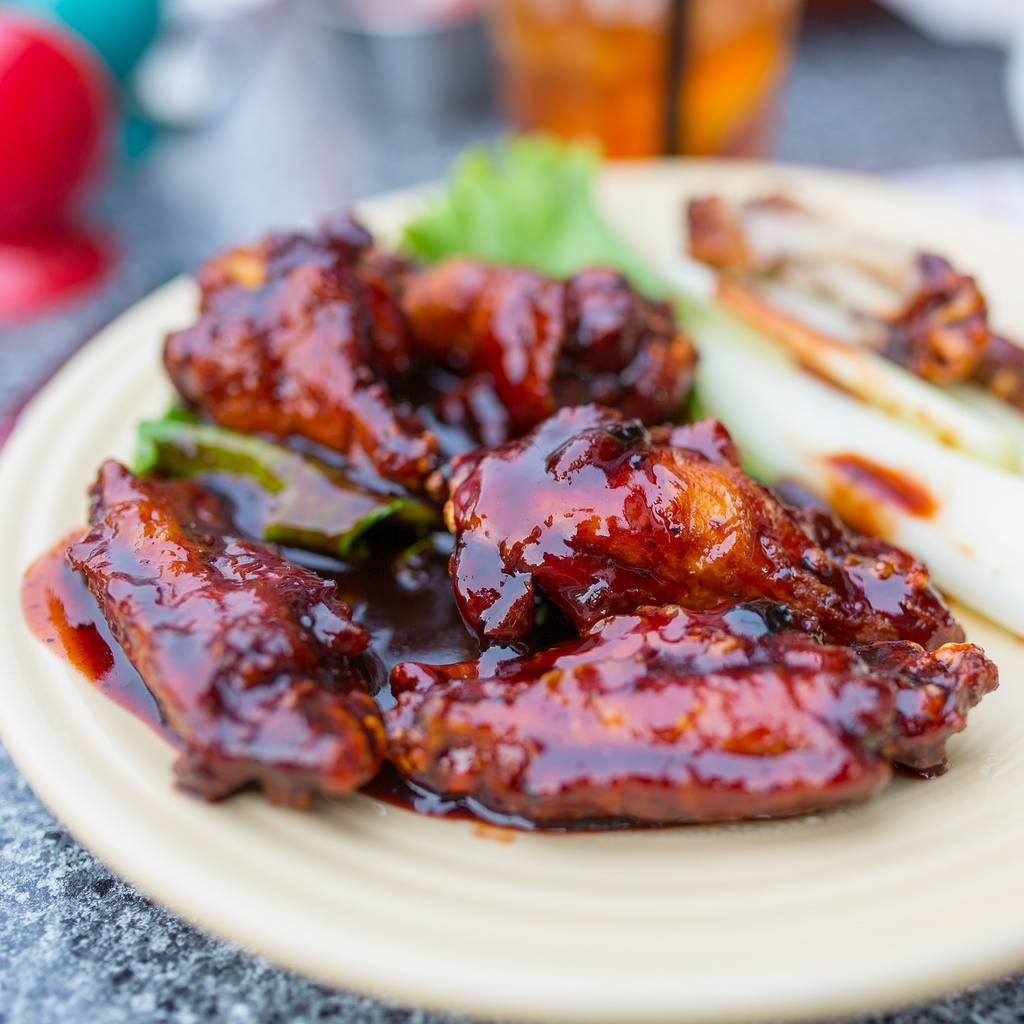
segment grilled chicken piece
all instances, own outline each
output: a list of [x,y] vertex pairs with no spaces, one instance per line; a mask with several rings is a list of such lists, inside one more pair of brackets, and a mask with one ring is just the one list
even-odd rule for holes
[[690,252],[693,257],[719,271],[718,298],[724,305],[791,348],[796,355],[818,368],[807,332],[824,341],[869,348],[935,384],[946,385],[973,379],[1009,402],[1024,409],[1024,350],[991,332],[986,303],[972,278],[956,271],[944,258],[881,241],[864,239],[781,198],[768,198],[732,205],[717,195],[691,200],[688,210]]
[[358,661],[370,638],[337,595],[337,585],[289,562],[273,548],[235,536],[217,500],[192,481],[140,481],[116,462],[107,462],[91,491],[90,529],[67,550],[70,563],[85,579],[114,635],[156,699],[167,722],[184,744],[174,770],[182,787],[212,800],[250,785],[261,787],[274,802],[304,807],[314,793],[336,796],[350,793],[374,775],[381,764],[385,743],[382,720]]
[[[695,822],[792,814],[868,798],[885,784],[891,772],[890,758],[909,752],[916,767],[942,766],[944,737],[963,726],[963,714],[947,712],[953,704],[964,712],[996,684],[996,669],[976,647],[952,644],[932,654],[902,643],[875,645],[867,663],[850,648],[825,646],[795,628],[785,608],[762,599],[707,611],[688,611],[675,606],[650,607],[600,621],[585,637],[522,659],[489,652],[478,661],[446,666],[399,664],[391,673],[398,704],[386,713],[390,757],[411,780],[446,796],[467,798],[490,810],[547,825],[584,821]],[[941,661],[947,667],[939,684],[932,669]],[[905,696],[917,698],[909,714]],[[940,689],[948,699],[933,699]]]
[[833,643],[909,640],[931,649],[964,636],[920,562],[881,541],[848,533],[824,510],[790,508],[744,473],[726,431],[715,421],[651,431],[615,411],[589,406],[562,410],[521,439],[490,450],[482,449],[454,459],[445,519],[456,540],[451,562],[456,602],[468,626],[480,636],[505,644],[521,641],[532,627],[535,591],[541,591],[583,631],[605,615],[628,612],[643,604],[674,603],[696,609],[762,596],[787,606],[801,628]]
[[934,651],[925,651],[917,644],[896,641],[852,645],[852,649],[872,671],[890,677],[896,686],[896,707],[900,729],[884,751],[894,762],[917,772],[940,773],[948,766],[945,751],[946,739],[965,728],[967,712],[998,685],[998,669],[975,644],[948,643]]
[[386,264],[373,259],[370,236],[350,221],[334,220],[315,233],[269,235],[254,247],[231,250],[212,259],[198,273],[203,300],[198,324],[167,337],[165,367],[180,393],[219,424],[243,431],[302,436],[352,456],[365,455],[383,477],[417,488],[438,463],[437,441],[414,417],[396,407],[388,389],[407,373],[410,361],[406,320],[391,295]]
[[508,416],[504,431],[486,411],[477,433],[487,443],[498,443],[525,432],[562,406],[596,402],[616,406],[649,424],[679,416],[689,393],[696,355],[690,340],[677,329],[669,305],[645,300],[616,270],[589,268],[562,282],[524,268],[490,266],[467,258],[455,258],[410,273],[405,279],[401,304],[409,318],[413,348],[433,362],[469,379],[463,411],[448,409],[446,416],[472,422],[480,421],[481,389],[489,388]]
[[999,335],[992,335],[984,350],[974,377],[975,381],[989,390],[998,397],[1012,405],[1024,410],[1024,349]]

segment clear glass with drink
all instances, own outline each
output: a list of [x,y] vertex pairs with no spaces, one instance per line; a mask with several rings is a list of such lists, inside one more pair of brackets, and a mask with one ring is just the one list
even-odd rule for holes
[[501,99],[510,121],[521,130],[546,130],[567,138],[596,139],[609,157],[634,157],[664,154],[759,156],[768,150],[772,137],[775,101],[789,61],[802,0],[495,0],[493,14]]

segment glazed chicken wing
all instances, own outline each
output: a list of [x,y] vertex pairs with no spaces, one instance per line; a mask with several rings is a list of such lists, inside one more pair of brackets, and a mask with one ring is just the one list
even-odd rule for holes
[[382,720],[357,659],[368,647],[369,637],[337,595],[337,585],[293,564],[270,547],[236,537],[214,498],[192,481],[140,481],[117,463],[107,462],[91,492],[90,529],[68,549],[68,558],[98,601],[114,635],[156,699],[167,722],[184,744],[175,770],[182,787],[215,800],[249,784],[259,786],[276,802],[302,806],[314,792],[338,796],[355,790],[379,770],[385,744]]
[[[386,713],[390,757],[411,780],[446,796],[467,798],[490,810],[544,824],[617,820],[657,822],[705,821],[789,814],[865,799],[887,782],[891,759],[909,750],[914,761],[936,759],[921,767],[942,766],[944,738],[963,726],[963,714],[948,715],[947,705],[958,704],[964,712],[996,684],[996,669],[976,647],[952,644],[931,654],[910,653],[899,643],[865,661],[849,648],[825,646],[793,627],[785,608],[763,600],[706,611],[687,611],[675,606],[650,607],[602,620],[585,637],[523,659],[487,653],[478,661],[449,666],[397,665],[391,676],[398,704]],[[904,694],[920,695],[910,714],[900,705]],[[938,685],[934,662],[942,661],[947,669]],[[932,699],[941,688],[949,700]],[[935,742],[918,745],[924,734]]]
[[925,651],[919,645],[907,642],[893,641],[853,645],[852,650],[873,672],[883,674],[892,680],[896,690],[896,708],[900,729],[884,751],[895,762],[915,771],[926,773],[939,773],[947,766],[945,747],[947,739],[965,728],[967,714],[985,694],[995,689],[998,684],[998,670],[974,644],[948,643],[933,651]]
[[209,261],[198,274],[203,300],[198,324],[167,337],[165,367],[179,392],[220,424],[243,431],[302,436],[350,455],[364,453],[382,476],[415,488],[437,464],[437,440],[413,418],[395,407],[388,384],[401,379],[410,366],[405,317],[391,296],[386,273],[369,258],[370,236],[348,221],[327,223],[318,234],[269,236],[253,248],[232,250]]
[[589,406],[561,410],[522,439],[491,450],[479,450],[453,460],[446,520],[456,539],[451,565],[456,601],[469,627],[480,636],[505,644],[523,640],[532,626],[535,591],[541,591],[583,631],[603,617],[653,603],[674,603],[697,609],[762,596],[787,606],[800,627],[832,643],[906,639],[931,649],[964,636],[920,562],[881,541],[851,535],[824,512],[792,509],[744,474],[725,429],[713,421],[652,432],[612,410]]
[[928,381],[942,385],[974,380],[1013,404],[1024,407],[1024,350],[991,332],[986,301],[972,278],[954,269],[945,258],[880,240],[864,238],[777,196],[733,204],[716,195],[692,200],[688,207],[690,254],[718,272],[718,298],[722,303],[790,348],[796,355],[818,370],[816,348],[807,342],[810,334],[824,341],[870,348]]
[[[453,258],[406,275],[401,303],[409,319],[414,348],[429,359],[471,379],[471,389],[466,400],[480,402],[480,389],[491,388],[509,418],[504,437],[492,430],[486,442],[498,443],[526,431],[562,406],[596,402],[620,407],[627,415],[651,424],[678,416],[689,393],[696,353],[688,338],[677,329],[669,305],[645,300],[617,271],[601,268],[587,269],[562,282],[524,268],[490,266],[467,258]],[[479,412],[467,405],[465,418],[479,420]]]

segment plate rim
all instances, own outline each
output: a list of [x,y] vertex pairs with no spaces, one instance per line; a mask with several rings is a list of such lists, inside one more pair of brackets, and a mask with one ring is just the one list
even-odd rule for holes
[[[250,948],[237,928],[209,918],[201,904],[181,899],[177,891],[167,898],[166,886],[148,876],[131,852],[96,824],[95,811],[85,812],[71,797],[52,772],[39,767],[41,753],[25,743],[6,706],[0,706],[0,734],[12,758],[39,796],[75,836],[139,890],[201,928],[243,948]],[[84,366],[105,358],[108,347],[113,352],[121,339],[151,320],[154,312],[177,306],[195,293],[191,279],[181,277],[164,284],[112,322],[70,360],[23,411],[0,457],[0,486],[5,493],[37,431],[52,420],[59,396],[72,389]],[[568,1020],[614,1020],[598,1007],[552,1007],[543,1011],[488,1003],[484,993],[425,990],[420,982],[406,990],[398,981],[394,986],[366,985],[358,966],[350,971],[332,969],[326,974],[289,954],[289,949],[267,949],[262,943],[255,951],[290,969],[381,998],[400,1001],[409,1006],[460,1013]],[[962,975],[946,975],[938,989],[934,979],[923,976],[903,985],[892,984],[869,1003],[857,1001],[851,992],[832,1000],[820,993],[802,1005],[787,1003],[774,1007],[759,1007],[758,1014],[782,1013],[806,1019],[837,1013],[861,1013],[903,1004],[924,997],[933,997],[968,983],[988,980],[1024,964],[1024,923],[1012,947],[1005,945],[1002,959],[985,958],[985,963],[964,962]],[[794,179],[823,176],[856,187],[911,194],[919,206],[922,200],[910,190],[857,173],[769,164],[744,165],[746,174],[764,170]],[[748,1010],[737,1006],[699,1007],[701,1020],[738,1021],[752,1019]],[[418,201],[421,189],[388,194],[361,205],[372,221],[374,205],[385,210],[403,202]],[[20,609],[7,600],[0,623],[0,632],[7,640],[26,629],[20,622]],[[13,693],[25,684],[8,659],[0,669],[0,692]],[[642,1020],[682,1020],[678,1005],[665,1005],[659,1013],[649,1006]],[[7,543],[0,550],[0,578],[13,568],[15,556]],[[75,698],[77,704],[99,698],[84,681]],[[145,727],[132,721],[129,729],[143,745],[150,741]],[[609,173],[644,174],[643,168],[633,164],[611,169]],[[658,162],[668,172],[693,162]],[[976,224],[983,218],[954,215]],[[700,162],[703,169],[714,169],[716,162]],[[242,801],[252,806],[257,798],[243,797]],[[461,823],[444,822],[443,827],[462,827]],[[1024,252],[1024,237],[1014,236]],[[217,808],[203,808],[203,813],[216,813]],[[735,165],[727,165],[722,173],[730,173]],[[1005,227],[992,223],[987,230]]]

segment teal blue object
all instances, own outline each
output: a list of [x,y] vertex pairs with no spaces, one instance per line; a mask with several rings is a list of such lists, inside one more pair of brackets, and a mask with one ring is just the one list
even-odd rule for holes
[[98,51],[119,79],[124,81],[156,33],[159,19],[159,0],[13,0],[12,5],[60,19],[82,36]]
[[150,122],[139,116],[129,113],[124,122],[122,138],[122,153],[129,163],[136,161],[146,153],[156,137],[156,129]]

